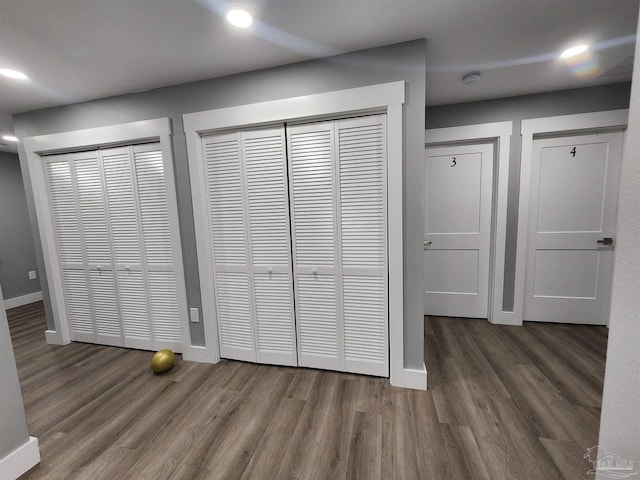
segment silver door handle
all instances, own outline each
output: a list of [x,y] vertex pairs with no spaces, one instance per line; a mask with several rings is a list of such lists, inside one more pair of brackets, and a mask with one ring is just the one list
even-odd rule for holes
[[597,243],[600,245],[608,246],[613,245],[614,241],[615,240],[611,237],[604,237],[603,239],[599,240],[597,240]]
[[423,243],[425,249],[427,249],[430,245],[431,247],[432,241],[426,241],[426,239]]
[[273,272],[273,268],[269,267],[268,269],[267,267],[267,273],[272,274]]

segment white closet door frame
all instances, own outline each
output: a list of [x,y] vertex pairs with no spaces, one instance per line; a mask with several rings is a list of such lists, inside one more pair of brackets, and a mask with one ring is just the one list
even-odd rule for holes
[[71,342],[62,282],[61,268],[56,251],[55,235],[51,218],[51,210],[48,204],[44,163],[40,156],[60,152],[95,148],[107,145],[113,146],[144,141],[160,141],[165,171],[165,179],[168,196],[169,215],[173,226],[171,230],[177,285],[183,351],[188,357],[194,348],[190,344],[185,283],[178,218],[171,138],[172,132],[170,122],[167,117],[136,122],[23,138],[34,198],[37,223],[44,255],[45,271],[53,312],[54,330],[46,330],[47,343],[63,345]]
[[220,360],[214,302],[209,292],[213,291],[212,259],[206,221],[206,204],[201,143],[202,135],[224,130],[310,119],[332,119],[366,113],[386,113],[388,125],[387,131],[388,151],[387,182],[389,195],[387,224],[388,240],[390,381],[392,385],[409,388],[426,389],[427,374],[424,363],[421,369],[405,368],[404,363],[403,212],[403,106],[405,102],[405,81],[389,83],[283,99],[187,114],[182,115],[187,144],[202,299],[206,346],[203,361],[216,362]]

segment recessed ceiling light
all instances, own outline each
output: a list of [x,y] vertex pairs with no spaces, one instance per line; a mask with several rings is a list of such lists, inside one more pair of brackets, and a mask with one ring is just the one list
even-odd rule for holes
[[250,14],[243,10],[235,9],[228,12],[226,16],[228,22],[234,26],[240,28],[247,28],[251,25],[253,20]]
[[5,68],[0,68],[0,74],[6,77],[14,79],[24,80],[28,79],[27,75],[19,71],[14,70]]
[[561,53],[560,58],[566,59],[580,54],[585,52],[588,48],[588,45],[584,44],[572,47],[565,50]]
[[11,142],[17,142],[18,140],[18,138],[14,136],[10,135],[3,135],[2,138],[3,140]]

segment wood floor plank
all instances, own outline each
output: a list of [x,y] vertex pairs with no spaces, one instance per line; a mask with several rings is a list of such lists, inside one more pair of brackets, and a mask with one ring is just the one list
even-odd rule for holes
[[242,479],[269,478],[276,478],[284,457],[284,453],[292,438],[305,405],[303,400],[288,397],[283,399],[274,415],[273,420],[261,438],[250,461],[242,475]]
[[39,437],[42,463],[23,476],[21,480],[175,479],[179,480],[246,479],[423,479],[480,480],[586,479],[583,451],[597,443],[606,347],[606,328],[528,323],[521,327],[496,326],[481,320],[435,317],[426,319],[424,345],[430,388],[427,392],[392,388],[388,380],[343,373],[225,361],[214,365],[186,362],[179,355],[176,367],[165,375],[154,375],[149,368],[150,352],[76,343],[64,346],[46,345],[44,337],[45,323],[42,303],[9,311],[8,315],[30,434]]
[[353,480],[381,480],[382,468],[382,416],[379,414],[374,414],[361,411],[356,411],[354,415],[351,438],[348,453],[347,467],[345,474],[345,478]]
[[321,480],[329,478],[344,478],[346,474],[349,448],[351,442],[352,430],[357,404],[357,390],[358,384],[357,380],[340,380],[334,390],[334,394],[331,400],[326,422],[323,429],[315,460],[311,478],[315,480]]
[[594,475],[587,473],[592,469],[592,465],[583,457],[585,451],[580,449],[574,442],[567,442],[544,438],[540,439],[547,453],[553,460],[557,467],[562,473],[565,478],[570,479],[593,479]]

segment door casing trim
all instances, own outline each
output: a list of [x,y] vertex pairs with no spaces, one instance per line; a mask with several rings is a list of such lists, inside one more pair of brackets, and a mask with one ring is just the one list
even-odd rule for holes
[[[504,278],[505,262],[507,210],[510,146],[510,140],[513,129],[513,122],[507,121],[445,128],[429,129],[425,130],[425,148],[467,143],[492,143],[494,147],[494,167],[492,200],[492,219],[491,236],[488,320],[492,323],[510,325],[515,324],[513,312],[503,311]],[[422,201],[424,206],[424,190]]]
[[519,197],[515,282],[514,289],[514,305],[513,312],[515,325],[522,325],[524,317],[524,311],[526,264],[528,235],[532,161],[533,153],[533,142],[535,138],[573,134],[585,134],[616,130],[625,130],[627,126],[629,110],[625,109],[550,117],[546,117],[523,120],[521,126],[522,146]]

